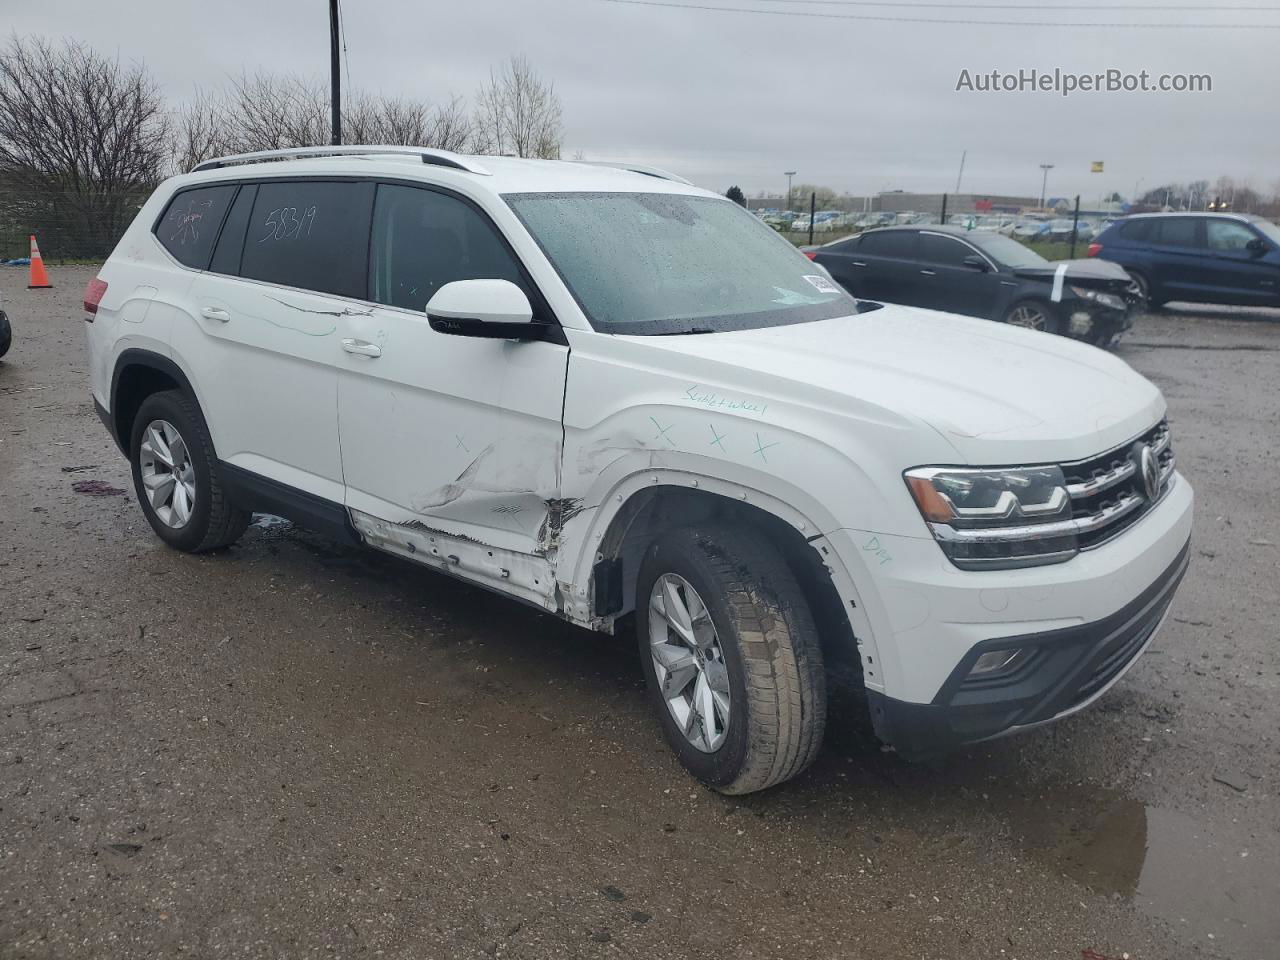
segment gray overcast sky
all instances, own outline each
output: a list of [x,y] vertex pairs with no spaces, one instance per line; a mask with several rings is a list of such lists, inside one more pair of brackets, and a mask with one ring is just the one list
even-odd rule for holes
[[[964,191],[1037,195],[1042,162],[1057,164],[1049,179],[1049,195],[1131,193],[1135,186],[1230,175],[1268,193],[1280,178],[1275,52],[1280,30],[1139,30],[945,25],[763,16],[616,4],[596,0],[344,0],[351,82],[360,88],[436,100],[455,93],[470,99],[493,63],[522,52],[556,85],[564,104],[566,157],[581,149],[589,159],[627,159],[666,166],[711,189],[782,192],[785,169],[798,170],[797,182],[814,182],[857,193],[897,188],[934,191],[954,189],[961,150],[968,149]],[[0,0],[0,23],[20,34],[69,35],[106,52],[146,62],[173,100],[189,96],[195,86],[214,87],[243,70],[280,70],[327,77],[327,5],[325,0],[230,0],[200,4],[166,0],[57,0],[41,3]],[[956,93],[959,72],[1034,68],[1088,73],[1108,69],[1212,75],[1212,93],[1122,94]],[[1276,12],[1218,13],[1207,3],[1198,11],[1138,12],[1074,7],[1036,12],[848,6],[755,0],[673,0],[783,10],[966,19],[1280,23],[1280,0]],[[1089,174],[1091,160],[1105,160],[1105,174]]]

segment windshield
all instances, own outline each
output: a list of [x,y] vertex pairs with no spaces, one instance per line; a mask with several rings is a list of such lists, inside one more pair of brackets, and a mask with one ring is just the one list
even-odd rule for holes
[[1038,266],[1049,263],[1044,257],[1015,240],[999,235],[991,235],[975,241],[983,251],[987,252],[996,260],[1012,268],[1022,268]]
[[1280,245],[1280,228],[1270,221],[1260,220],[1255,220],[1252,225],[1258,230],[1274,244]]
[[857,303],[822,270],[738,205],[718,198],[662,194],[618,193],[511,194],[504,197],[549,258],[597,331],[618,334],[653,335],[728,331],[816,321],[857,313]]

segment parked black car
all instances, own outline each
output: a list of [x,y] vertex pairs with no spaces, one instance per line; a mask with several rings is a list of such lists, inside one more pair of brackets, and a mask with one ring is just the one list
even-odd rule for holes
[[[1099,345],[1109,344],[1131,325],[1134,312],[1142,305],[1141,290],[1120,266],[1096,260],[1048,261],[1015,240],[995,233],[971,232],[951,226],[881,228],[806,251],[855,297],[921,307],[985,318],[1074,337]],[[1065,267],[1058,295],[1055,299],[1055,280],[1059,266]]]
[[1253,306],[1280,307],[1280,228],[1257,216],[1227,213],[1135,215],[1116,222],[1101,233],[1089,247],[1088,254],[1123,266],[1137,280],[1152,308],[1171,300]]

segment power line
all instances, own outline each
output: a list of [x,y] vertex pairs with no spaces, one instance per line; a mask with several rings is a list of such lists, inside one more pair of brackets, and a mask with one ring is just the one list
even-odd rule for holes
[[351,89],[351,81],[348,50],[347,45],[347,35],[345,27],[345,19],[341,1],[342,0],[338,0],[339,28],[347,77],[348,93]]
[[[831,13],[815,11],[768,9],[673,2],[669,0],[601,0],[601,2],[673,9],[752,14],[780,17],[803,17],[852,21],[948,25],[1055,28],[1136,29],[1196,29],[1200,30],[1231,29],[1272,30],[1280,29],[1280,23],[1150,23],[1128,22],[1064,22],[1009,20],[986,20]],[[1033,12],[1033,8],[1018,8]]]
[[1118,10],[1138,12],[1169,12],[1174,11],[1207,13],[1228,12],[1280,12],[1280,6],[1245,5],[1235,6],[1188,4],[1127,5],[1119,4],[1022,4],[988,3],[903,2],[903,0],[757,0],[757,2],[773,4],[794,4],[810,6],[865,7],[882,7],[928,9],[983,10],[1005,10],[1037,13],[1047,10]]

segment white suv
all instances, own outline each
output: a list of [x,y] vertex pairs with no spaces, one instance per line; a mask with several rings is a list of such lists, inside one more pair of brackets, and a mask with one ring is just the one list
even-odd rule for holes
[[156,534],[179,550],[205,551],[233,543],[255,510],[275,513],[495,590],[596,631],[634,630],[665,735],[689,772],[728,794],[759,790],[798,774],[820,749],[830,685],[851,680],[863,693],[879,738],[912,757],[1059,719],[1099,698],[1153,640],[1187,564],[1193,491],[1175,470],[1162,394],[1115,356],[1062,338],[947,314],[855,301],[773,231],[733,203],[666,174],[568,162],[466,157],[425,149],[361,147],[287,151],[212,160],[156,190],[86,293],[94,403],[131,463],[139,501]]

